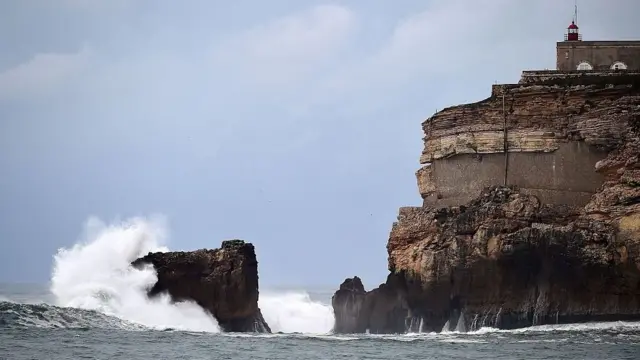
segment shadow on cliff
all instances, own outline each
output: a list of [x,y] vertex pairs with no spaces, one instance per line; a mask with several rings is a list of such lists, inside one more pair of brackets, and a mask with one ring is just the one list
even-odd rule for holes
[[[536,197],[522,194],[510,187],[492,187],[467,206],[440,209],[404,208],[392,231],[389,246],[391,272],[385,284],[369,292],[365,291],[359,278],[347,279],[333,297],[337,333],[391,333],[445,331],[473,331],[485,326],[507,329],[536,325],[595,321],[640,320],[640,264],[634,260],[640,258],[640,242],[621,236],[612,224],[581,218],[578,212],[564,206],[541,205]],[[399,264],[404,270],[395,270]]]

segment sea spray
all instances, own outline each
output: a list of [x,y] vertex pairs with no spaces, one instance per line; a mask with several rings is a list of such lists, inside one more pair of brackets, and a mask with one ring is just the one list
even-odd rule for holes
[[151,219],[135,218],[124,222],[106,225],[97,219],[91,219],[87,222],[83,240],[68,249],[60,249],[54,257],[54,266],[51,282],[51,290],[55,297],[57,306],[94,310],[126,320],[154,328],[170,328],[194,331],[218,332],[219,328],[214,318],[193,302],[172,303],[167,295],[150,300],[146,295],[146,290],[157,281],[156,274],[152,267],[137,270],[129,265],[132,261],[149,252],[169,250],[160,244],[167,238],[164,223],[161,218]]
[[[215,320],[199,306],[192,302],[172,303],[167,296],[151,299],[146,296],[146,290],[156,282],[157,276],[153,268],[136,269],[130,266],[131,262],[149,252],[165,252],[170,250],[163,245],[167,235],[166,227],[162,218],[135,218],[107,225],[95,218],[87,220],[82,239],[70,248],[60,249],[54,257],[54,266],[51,282],[51,290],[57,306],[93,310],[131,322],[158,329],[172,328],[180,330],[218,332],[219,328]],[[259,303],[264,317],[274,332],[320,334],[328,333],[333,329],[334,318],[331,306],[311,299],[305,291],[291,291],[279,292],[261,291]]]
[[317,301],[313,301],[307,293],[302,291],[290,291],[280,292],[260,291],[259,305],[266,321],[274,332],[316,334],[326,334],[332,331],[334,323],[334,316],[331,306]]

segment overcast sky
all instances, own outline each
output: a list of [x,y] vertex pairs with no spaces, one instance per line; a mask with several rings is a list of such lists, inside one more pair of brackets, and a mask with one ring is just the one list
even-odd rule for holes
[[[55,249],[75,243],[88,216],[96,215],[106,221],[137,215],[165,214],[170,225],[170,248],[185,250],[218,246],[224,238],[242,238],[257,245],[261,285],[337,285],[347,276],[360,275],[369,286],[383,282],[387,272],[385,244],[399,207],[421,204],[414,175],[422,146],[421,122],[439,108],[486,98],[494,82],[518,82],[520,70],[555,68],[555,42],[561,40],[573,14],[573,1],[544,0],[526,1],[500,0],[309,1],[295,0],[250,1],[88,0],[7,0],[0,2],[0,281],[47,282]],[[580,2],[579,24],[585,39],[640,39],[640,1],[584,0]]]

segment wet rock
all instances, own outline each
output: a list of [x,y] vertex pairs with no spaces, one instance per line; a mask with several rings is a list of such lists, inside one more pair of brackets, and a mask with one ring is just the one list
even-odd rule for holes
[[215,317],[223,331],[230,332],[271,332],[258,307],[258,280],[257,261],[253,245],[240,240],[223,241],[220,249],[204,249],[186,252],[151,253],[134,261],[132,265],[138,268],[151,263],[157,272],[158,280],[148,292],[149,296],[153,297],[163,293],[168,293],[174,301],[190,300],[195,302]]
[[357,276],[353,278],[348,278],[341,284],[339,290],[332,296],[332,303],[335,319],[334,332],[339,333],[365,333],[368,327],[368,323],[370,314],[365,310],[366,292],[360,278]]
[[484,326],[503,328],[515,328],[539,324],[640,319],[640,240],[636,232],[636,219],[626,217],[628,234],[624,235],[619,223],[590,219],[578,210],[541,204],[534,196],[519,193],[517,189],[506,187],[492,187],[463,209],[448,209],[446,218],[441,216],[442,210],[425,210],[420,222],[414,223],[412,218],[404,218],[394,225],[389,242],[390,268],[405,279],[407,299],[411,312],[423,320],[426,331],[474,329]]
[[408,325],[409,314],[401,291],[398,291],[391,286],[384,284],[369,292],[365,290],[360,278],[356,276],[345,280],[332,298],[332,304],[335,316],[334,333],[341,333],[403,333]]

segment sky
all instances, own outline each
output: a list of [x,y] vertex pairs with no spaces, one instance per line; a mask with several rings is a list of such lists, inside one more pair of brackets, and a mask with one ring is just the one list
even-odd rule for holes
[[[256,244],[261,286],[338,286],[343,279],[358,274],[369,288],[383,282],[388,272],[386,243],[399,207],[421,205],[415,177],[422,146],[421,122],[440,108],[489,97],[491,84],[517,82],[522,70],[555,68],[555,47],[573,17],[573,1],[453,0],[254,1],[173,0],[8,0],[0,2],[0,282],[48,282],[55,250],[76,243],[88,218],[94,215],[108,222],[133,216],[164,215],[170,230],[169,246],[176,251],[218,247],[223,239],[239,238]],[[640,39],[638,0],[581,0],[578,21],[584,40]]]

